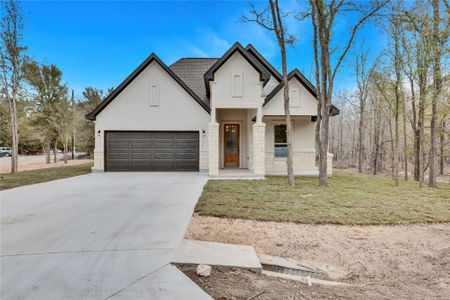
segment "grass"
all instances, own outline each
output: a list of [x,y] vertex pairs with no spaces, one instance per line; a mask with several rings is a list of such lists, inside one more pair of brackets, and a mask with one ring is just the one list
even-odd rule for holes
[[92,163],[69,166],[57,167],[33,170],[19,172],[15,174],[0,174],[0,190],[3,190],[21,186],[50,181],[65,178],[86,174],[91,172]]
[[289,222],[319,224],[358,224],[362,225],[377,224],[402,224],[415,223],[450,222],[450,184],[441,184],[434,189],[428,187],[420,189],[417,182],[411,181],[401,181],[399,187],[392,187],[392,181],[388,178],[336,171],[330,179],[328,188],[318,188],[318,178],[304,177],[296,177],[296,188],[287,188],[287,177],[268,177],[264,180],[210,180],[205,187],[195,210],[199,215],[267,221]]

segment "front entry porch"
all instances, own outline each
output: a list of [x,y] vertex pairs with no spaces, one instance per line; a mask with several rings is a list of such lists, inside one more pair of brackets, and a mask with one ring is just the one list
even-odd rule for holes
[[[237,178],[235,179],[248,178],[255,179],[260,178],[264,178],[265,170],[264,166],[265,152],[264,154],[265,140],[265,125],[262,121],[262,117],[257,118],[261,113],[261,109],[236,109],[222,108],[211,110],[211,121],[208,127],[209,161],[209,175],[214,178]],[[256,117],[256,122],[252,120]]]

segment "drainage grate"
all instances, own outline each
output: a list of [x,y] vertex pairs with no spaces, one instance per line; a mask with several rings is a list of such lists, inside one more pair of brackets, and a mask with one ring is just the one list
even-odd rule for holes
[[326,278],[326,274],[320,271],[304,268],[300,268],[300,267],[296,269],[275,265],[262,264],[262,266],[263,270],[268,271],[277,272],[277,273],[293,275],[300,276],[308,276],[312,278],[321,279]]

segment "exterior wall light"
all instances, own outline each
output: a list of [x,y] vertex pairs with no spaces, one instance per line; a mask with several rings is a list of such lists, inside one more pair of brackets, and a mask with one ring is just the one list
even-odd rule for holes
[[206,136],[206,132],[205,129],[202,128],[202,136]]

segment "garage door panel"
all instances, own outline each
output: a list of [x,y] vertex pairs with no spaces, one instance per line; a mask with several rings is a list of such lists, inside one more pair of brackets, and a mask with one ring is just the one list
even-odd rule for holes
[[131,144],[131,149],[152,149],[152,142],[150,141],[132,141]]
[[176,132],[175,135],[177,140],[182,139],[190,139],[195,140],[197,137],[197,133],[189,132]]
[[199,164],[198,160],[199,154],[199,136],[198,132],[166,132],[144,131],[131,131],[127,132],[106,132],[105,151],[105,165],[107,171],[194,171],[198,170]]
[[115,139],[113,140],[121,139],[125,139],[125,140],[129,139],[130,132],[110,132],[109,131],[108,136],[110,140]]
[[113,142],[109,142],[108,144],[108,148],[111,150],[127,150],[129,147],[129,143],[126,141],[115,141]]
[[197,153],[195,152],[179,152],[179,151],[175,153],[175,158],[178,160],[186,159],[190,159],[197,160]]
[[194,140],[177,140],[176,143],[176,149],[180,149],[195,150],[197,149],[197,146],[198,142]]
[[130,138],[133,139],[138,139],[151,140],[153,135],[153,133],[149,132],[131,132],[130,134]]
[[132,153],[131,154],[131,159],[134,160],[151,160],[152,158],[152,154],[150,152],[138,153],[134,152]]
[[155,140],[153,144],[153,149],[158,150],[162,150],[167,149],[165,150],[170,150],[174,149],[174,144],[176,143],[172,140]]
[[153,159],[156,160],[168,160],[172,161],[173,160],[175,155],[174,154],[173,152],[154,152],[153,155]]
[[154,132],[153,135],[153,139],[158,140],[156,139],[169,140],[173,140],[175,137],[175,133],[173,132]]
[[140,169],[144,168],[148,169],[150,166],[150,169],[153,165],[154,164],[150,161],[148,160],[144,160],[140,161],[136,160],[130,163],[131,167],[136,168],[134,169],[138,168]]
[[113,153],[108,153],[107,158],[111,160],[123,159],[128,159],[129,153],[125,152],[111,152]]

